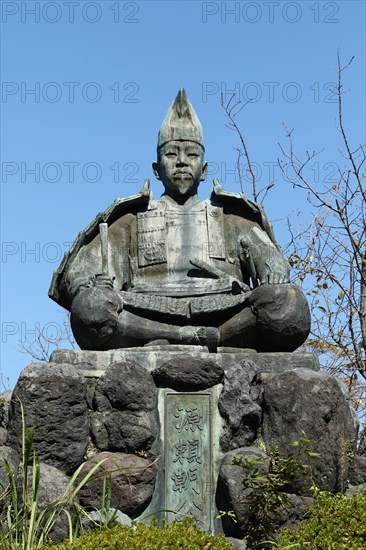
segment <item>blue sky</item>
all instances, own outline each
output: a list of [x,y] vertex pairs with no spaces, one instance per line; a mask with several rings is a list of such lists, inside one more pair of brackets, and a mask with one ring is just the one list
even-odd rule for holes
[[[332,180],[333,166],[341,160],[337,152],[340,142],[335,125],[337,108],[331,86],[337,77],[337,48],[344,62],[356,56],[344,76],[344,87],[350,90],[344,100],[345,125],[355,146],[365,141],[365,3],[361,1],[312,2],[256,1],[241,2],[153,1],[128,2],[115,0],[89,1],[2,1],[1,46],[2,97],[1,102],[1,239],[2,243],[1,274],[1,373],[4,384],[13,387],[21,370],[30,362],[30,357],[19,352],[19,341],[29,344],[33,341],[36,328],[47,329],[49,337],[56,337],[65,314],[47,295],[52,274],[78,233],[116,198],[137,193],[146,177],[150,177],[155,197],[162,192],[152,173],[151,163],[155,158],[157,132],[167,109],[180,87],[184,86],[203,124],[210,175],[200,188],[200,196],[205,199],[210,193],[213,177],[218,177],[227,190],[240,191],[234,172],[237,136],[225,127],[226,121],[220,103],[220,92],[228,99],[234,92],[237,99],[251,100],[238,119],[246,138],[251,158],[258,170],[260,184],[264,185],[274,177],[276,183],[265,203],[266,210],[274,225],[277,238],[283,246],[287,241],[286,216],[298,209],[304,218],[311,215],[303,196],[297,193],[284,181],[275,165],[279,154],[278,141],[285,143],[283,123],[294,129],[297,151],[325,149],[311,170],[314,184]],[[245,191],[250,196],[249,182]]]

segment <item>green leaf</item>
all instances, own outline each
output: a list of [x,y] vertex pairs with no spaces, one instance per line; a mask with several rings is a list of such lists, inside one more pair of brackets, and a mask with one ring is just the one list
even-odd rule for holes
[[311,458],[320,458],[321,456],[321,454],[316,452],[308,451],[306,451],[306,456],[310,457]]

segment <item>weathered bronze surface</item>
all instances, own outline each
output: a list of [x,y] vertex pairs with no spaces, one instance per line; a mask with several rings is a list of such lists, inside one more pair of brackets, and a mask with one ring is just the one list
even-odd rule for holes
[[82,349],[103,350],[154,344],[184,344],[203,345],[214,351],[220,346],[251,348],[261,351],[292,351],[304,342],[310,330],[310,312],[305,298],[299,288],[289,283],[289,267],[275,239],[272,228],[261,206],[238,193],[226,193],[216,179],[210,199],[201,203],[196,190],[208,171],[204,158],[203,134],[201,125],[194,110],[182,88],[170,107],[161,127],[158,138],[157,161],[153,163],[154,174],[163,184],[165,191],[159,200],[153,200],[147,179],[140,194],[124,199],[118,199],[80,234],[54,275],[49,294],[51,298],[71,311],[71,323],[76,340]]

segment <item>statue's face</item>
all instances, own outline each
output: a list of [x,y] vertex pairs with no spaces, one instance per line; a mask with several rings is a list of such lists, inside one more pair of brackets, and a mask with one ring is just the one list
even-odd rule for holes
[[190,196],[196,193],[199,183],[205,179],[208,164],[204,162],[202,147],[197,143],[190,141],[170,141],[165,144],[159,152],[158,163],[153,163],[153,169],[157,178],[161,180],[168,194],[179,197]]

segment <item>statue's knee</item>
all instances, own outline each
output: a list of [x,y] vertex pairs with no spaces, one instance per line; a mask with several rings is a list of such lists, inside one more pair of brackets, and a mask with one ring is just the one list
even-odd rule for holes
[[264,343],[263,347],[281,351],[292,351],[301,345],[306,339],[310,330],[310,311],[306,298],[300,289],[294,285],[290,284],[276,285],[266,284],[259,287],[253,291],[250,297],[250,303],[252,310],[257,315],[257,324]]
[[75,297],[72,303],[70,320],[73,333],[77,342],[82,349],[91,349],[100,350],[104,349],[104,345],[114,334],[120,312],[122,311],[122,303],[120,297],[114,292],[108,289],[101,287],[93,287],[82,291]]

